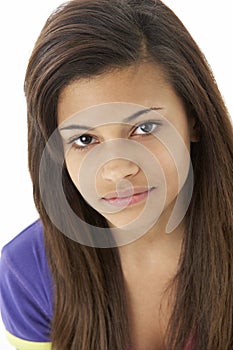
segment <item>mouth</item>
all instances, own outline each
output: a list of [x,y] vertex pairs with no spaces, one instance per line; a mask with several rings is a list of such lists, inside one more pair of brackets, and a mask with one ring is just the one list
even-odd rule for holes
[[149,193],[153,191],[156,187],[151,187],[149,188],[130,189],[120,192],[115,192],[109,193],[102,198],[104,201],[108,203],[117,207],[125,207],[133,205],[138,203],[144,200],[148,197]]

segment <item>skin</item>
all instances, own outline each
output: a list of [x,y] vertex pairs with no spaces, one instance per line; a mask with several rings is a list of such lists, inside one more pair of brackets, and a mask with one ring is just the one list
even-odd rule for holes
[[[141,237],[133,242],[118,248],[125,278],[129,293],[129,301],[132,326],[132,334],[135,349],[153,350],[152,343],[158,349],[164,349],[163,338],[164,330],[169,317],[170,308],[168,299],[162,308],[163,318],[159,314],[159,307],[161,300],[161,296],[167,283],[174,275],[177,269],[185,226],[185,217],[171,234],[166,234],[165,229],[175,203],[178,192],[178,188],[177,166],[164,144],[158,139],[152,135],[143,136],[135,132],[135,126],[118,123],[113,125],[101,125],[92,130],[91,135],[95,135],[95,142],[84,151],[77,150],[77,140],[66,154],[66,162],[69,173],[76,186],[80,191],[80,185],[76,175],[80,170],[80,165],[82,161],[92,149],[103,142],[120,138],[136,141],[150,151],[155,156],[164,172],[165,176],[167,193],[164,208],[159,218],[152,228]],[[130,67],[105,73],[96,77],[76,81],[65,87],[60,95],[58,103],[58,127],[64,125],[72,115],[95,105],[114,102],[122,102],[138,104],[149,108],[153,106],[160,108],[159,112],[175,129],[183,140],[186,147],[190,152],[190,143],[199,141],[195,131],[195,120],[186,114],[182,101],[164,76],[160,68],[151,63],[142,63]],[[138,165],[129,160],[121,159],[114,159],[101,166],[96,176],[96,188],[99,195],[114,191],[118,182],[125,179],[129,180],[134,187],[147,185],[145,175]],[[145,200],[136,204],[125,208],[118,213],[106,213],[100,212],[108,220],[110,227],[119,227],[136,218],[144,208]],[[182,171],[183,153],[178,155],[177,163],[181,166],[178,171]],[[154,319],[158,319],[158,325],[154,327]]]

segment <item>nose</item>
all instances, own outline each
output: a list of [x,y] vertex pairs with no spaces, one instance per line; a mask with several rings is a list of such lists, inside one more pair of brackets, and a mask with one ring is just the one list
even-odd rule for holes
[[123,159],[115,159],[108,162],[103,166],[101,171],[102,173],[102,177],[104,180],[111,181],[115,183],[116,183],[120,180],[131,177],[135,176],[139,171],[139,167],[134,163],[130,161]]

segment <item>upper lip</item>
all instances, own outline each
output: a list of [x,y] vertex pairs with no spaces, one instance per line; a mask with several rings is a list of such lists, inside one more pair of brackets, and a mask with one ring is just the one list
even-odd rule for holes
[[123,191],[117,191],[119,192],[113,191],[115,192],[110,192],[106,194],[101,198],[106,199],[123,198],[125,198],[130,197],[134,195],[142,193],[147,192],[153,188],[153,187],[143,187],[139,188],[130,188]]

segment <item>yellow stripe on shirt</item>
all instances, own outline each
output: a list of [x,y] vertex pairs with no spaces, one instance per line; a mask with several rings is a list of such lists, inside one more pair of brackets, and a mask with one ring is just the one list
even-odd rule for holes
[[51,342],[33,342],[26,340],[21,339],[15,336],[8,332],[6,332],[7,340],[8,338],[9,343],[15,347],[19,350],[51,350]]

